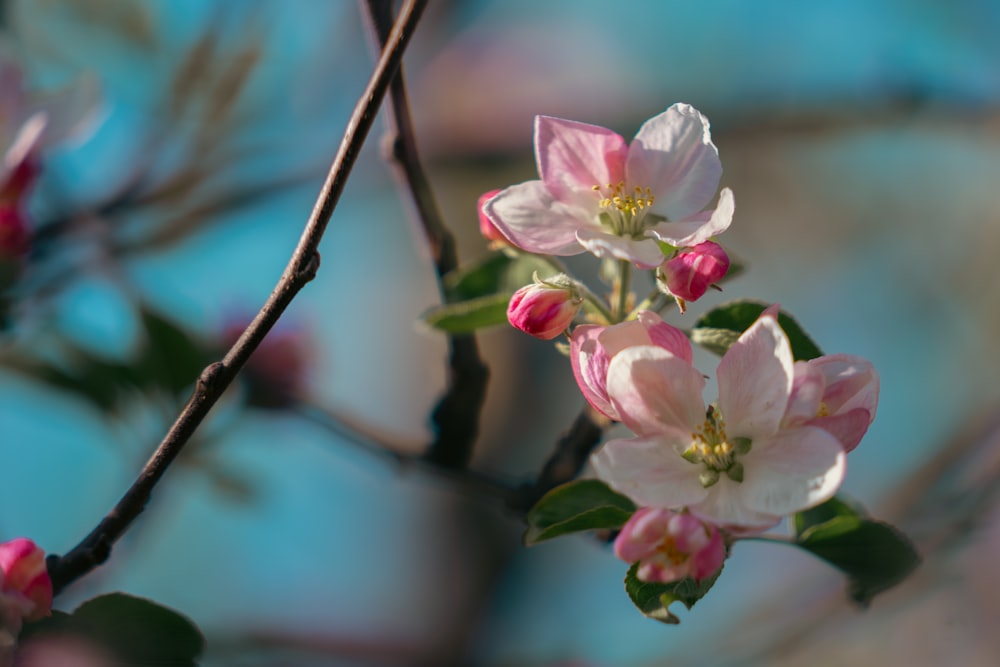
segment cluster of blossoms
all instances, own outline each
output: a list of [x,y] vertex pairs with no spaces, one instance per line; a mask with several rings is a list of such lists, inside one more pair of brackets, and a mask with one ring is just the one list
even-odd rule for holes
[[[682,310],[725,276],[731,263],[724,249],[712,239],[730,226],[734,213],[733,193],[724,187],[711,209],[723,170],[705,118],[691,106],[678,104],[644,123],[630,144],[617,134],[601,127],[542,116],[535,121],[535,151],[540,179],[485,194],[480,201],[480,230],[493,243],[544,256],[565,256],[588,252],[618,267],[608,303],[563,272],[518,290],[510,301],[507,318],[515,327],[544,340],[568,333],[571,364],[579,387],[592,408],[629,428],[635,437],[610,440],[591,457],[596,476],[640,506],[615,541],[615,553],[626,562],[638,563],[637,577],[646,581],[704,580],[719,570],[727,554],[726,535],[745,535],[769,529],[786,516],[831,499],[843,480],[846,453],[856,447],[875,416],[879,379],[868,360],[838,354],[796,363],[788,337],[777,322],[778,307],[769,308],[729,347],[716,371],[719,399],[706,407],[702,394],[707,379],[694,365],[688,335],[664,321],[658,313],[672,298]],[[627,286],[631,269],[652,271],[658,293],[637,305]]]
[[52,584],[46,569],[44,553],[34,542],[23,537],[0,544],[0,652],[13,646],[24,622],[36,621],[48,615],[51,610],[53,595]]

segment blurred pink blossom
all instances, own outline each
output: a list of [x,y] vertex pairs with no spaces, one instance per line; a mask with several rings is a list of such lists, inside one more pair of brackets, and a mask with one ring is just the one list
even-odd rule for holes
[[718,572],[726,558],[726,548],[720,531],[713,525],[686,513],[678,513],[667,509],[644,507],[636,511],[622,529],[614,543],[614,550],[617,557],[629,563],[640,563],[636,575],[640,581],[667,583],[689,578],[700,581]]

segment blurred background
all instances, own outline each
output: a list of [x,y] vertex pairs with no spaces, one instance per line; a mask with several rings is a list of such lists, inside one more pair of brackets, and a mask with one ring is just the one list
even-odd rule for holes
[[[151,505],[105,566],[70,588],[56,606],[65,610],[98,593],[120,590],[154,599],[196,620],[210,640],[205,666],[310,665],[995,665],[1000,658],[1000,582],[994,565],[1000,554],[1000,394],[995,344],[1000,337],[1000,218],[995,197],[1000,175],[1000,4],[983,0],[901,0],[814,2],[712,0],[702,3],[577,0],[438,0],[426,13],[405,62],[419,142],[436,194],[465,260],[484,254],[474,203],[483,191],[535,178],[530,123],[540,112],[607,126],[630,138],[642,121],[681,100],[707,114],[737,206],[734,224],[721,240],[749,270],[671,322],[683,326],[728,297],[780,301],[826,350],[871,358],[883,378],[879,416],[850,461],[845,492],[912,535],[926,558],[918,574],[862,611],[848,604],[841,575],[804,553],[767,544],[740,543],[711,594],[671,628],[641,617],[622,592],[625,566],[593,538],[563,539],[527,550],[520,546],[521,522],[495,501],[356,445],[330,429],[338,415],[405,453],[418,453],[430,437],[428,415],[445,386],[446,340],[416,322],[440,298],[422,238],[379,153],[376,127],[321,245],[322,267],[155,493]],[[202,366],[218,357],[266,298],[290,255],[374,59],[357,5],[347,0],[9,0],[0,4],[9,49],[20,59],[30,91],[54,90],[88,75],[100,85],[88,132],[47,151],[29,205],[33,245],[8,286],[0,348],[0,540],[27,534],[53,554],[73,547],[118,499],[169,426]],[[479,337],[492,375],[473,467],[515,482],[531,480],[583,404],[566,361],[552,346],[504,328]]]

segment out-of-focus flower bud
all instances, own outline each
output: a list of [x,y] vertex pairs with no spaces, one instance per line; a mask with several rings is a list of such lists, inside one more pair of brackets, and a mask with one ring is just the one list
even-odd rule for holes
[[629,563],[640,563],[636,575],[639,580],[649,582],[668,583],[688,578],[700,581],[718,572],[726,557],[726,548],[721,534],[715,525],[701,520],[690,514],[674,512],[666,509],[643,507],[636,511],[622,529],[614,544],[615,555]]
[[477,205],[480,231],[483,237],[489,241],[491,246],[496,245],[504,245],[508,243],[506,238],[493,223],[486,214],[484,210],[485,204],[494,196],[500,192],[499,188],[484,193],[479,197]]
[[729,269],[730,261],[728,256],[720,245],[711,241],[706,241],[689,248],[685,249],[663,263],[660,268],[658,284],[663,291],[675,297],[683,312],[685,302],[700,299],[711,285],[724,277]]
[[[306,333],[294,325],[283,324],[270,331],[251,356],[244,367],[242,375],[248,390],[248,402],[258,407],[271,408],[286,408],[305,394],[311,350]],[[241,323],[228,326],[223,337],[227,344],[233,344],[243,332],[245,325]]]
[[46,568],[44,551],[28,538],[18,538],[0,544],[0,635],[7,634],[9,639],[17,636],[23,623],[41,619],[50,613],[53,596],[52,583]]
[[511,297],[507,313],[509,322],[515,327],[535,337],[546,340],[552,339],[558,336],[569,327],[581,307],[583,298],[575,282],[564,274],[558,274],[544,280],[539,280],[535,277],[536,282],[520,289]]

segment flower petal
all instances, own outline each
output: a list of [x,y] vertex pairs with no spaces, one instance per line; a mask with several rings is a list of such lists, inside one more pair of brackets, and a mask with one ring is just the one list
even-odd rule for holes
[[708,119],[688,104],[675,104],[664,112],[646,121],[639,130],[629,148],[626,166],[626,181],[630,187],[650,187],[656,198],[652,211],[674,220],[683,219],[702,210],[716,193],[722,173],[722,169],[717,150],[711,140]]
[[620,416],[610,402],[606,387],[607,370],[611,359],[611,355],[597,338],[606,330],[611,328],[595,325],[582,325],[574,328],[570,338],[570,357],[573,373],[579,387],[585,398],[592,407],[613,420],[620,421]]
[[709,488],[705,498],[700,503],[689,505],[689,510],[696,516],[721,526],[730,532],[751,533],[766,530],[780,521],[780,516],[770,513],[758,511],[747,506],[743,495],[742,484],[738,484],[726,478],[722,478],[716,484]]
[[724,356],[718,368],[719,403],[729,436],[755,438],[774,434],[779,428],[787,406],[793,379],[793,359],[788,339],[773,315],[765,313],[741,335]]
[[783,515],[808,509],[832,497],[842,482],[845,472],[845,453],[839,441],[831,434],[820,428],[806,426],[783,429],[774,436],[754,441],[752,450],[744,459],[744,479],[740,486],[746,505],[756,511],[778,515]]
[[735,209],[734,198],[732,192],[729,188],[722,188],[716,209],[698,212],[685,218],[661,222],[650,228],[650,233],[659,239],[678,247],[689,247],[697,245],[725,231],[731,224]]
[[620,439],[609,441],[591,457],[591,463],[599,478],[606,482],[615,490],[629,497],[639,505],[671,509],[689,505],[700,502],[708,493],[698,480],[698,467],[680,457],[675,443],[658,436],[647,438]]
[[668,324],[655,312],[643,310],[638,313],[635,320],[627,321],[605,329],[600,336],[600,343],[611,357],[629,347],[641,345],[655,345],[663,348],[690,364],[692,360],[692,351],[690,341],[682,331]]
[[628,147],[623,137],[603,127],[546,116],[536,116],[535,121],[534,136],[536,156],[540,177],[557,200],[579,206],[592,206],[596,209],[599,196],[592,190],[593,186],[603,187],[610,183],[616,184],[624,180],[624,165]]
[[879,377],[870,361],[858,356],[842,354],[824,356],[811,360],[809,364],[820,370],[824,375],[826,382],[826,390],[823,396],[823,401],[831,414],[837,414],[857,408],[862,408],[868,411],[872,420],[875,416],[879,392]]
[[858,445],[867,431],[872,419],[871,413],[863,408],[855,408],[836,415],[815,418],[806,422],[807,425],[816,426],[828,432],[839,440],[846,453],[853,451]]
[[662,348],[648,345],[626,348],[613,357],[608,368],[607,389],[611,402],[624,422],[632,431],[641,436],[657,433],[671,433],[687,447],[692,430],[704,421],[705,411],[702,395],[705,379],[691,364]]
[[577,231],[588,224],[588,219],[580,211],[555,200],[542,182],[535,180],[512,186],[502,191],[487,202],[483,208],[487,216],[512,244],[529,252],[565,256],[584,252],[576,237]]
[[818,414],[826,384],[825,379],[821,370],[808,362],[800,361],[793,364],[793,382],[784,419],[784,423],[789,425],[802,423],[806,420],[812,419]]
[[633,263],[638,267],[644,269],[654,268],[663,262],[664,256],[659,246],[654,239],[634,239],[621,237],[605,233],[597,229],[585,228],[578,231],[576,235],[580,244],[590,252],[599,258],[627,260]]

